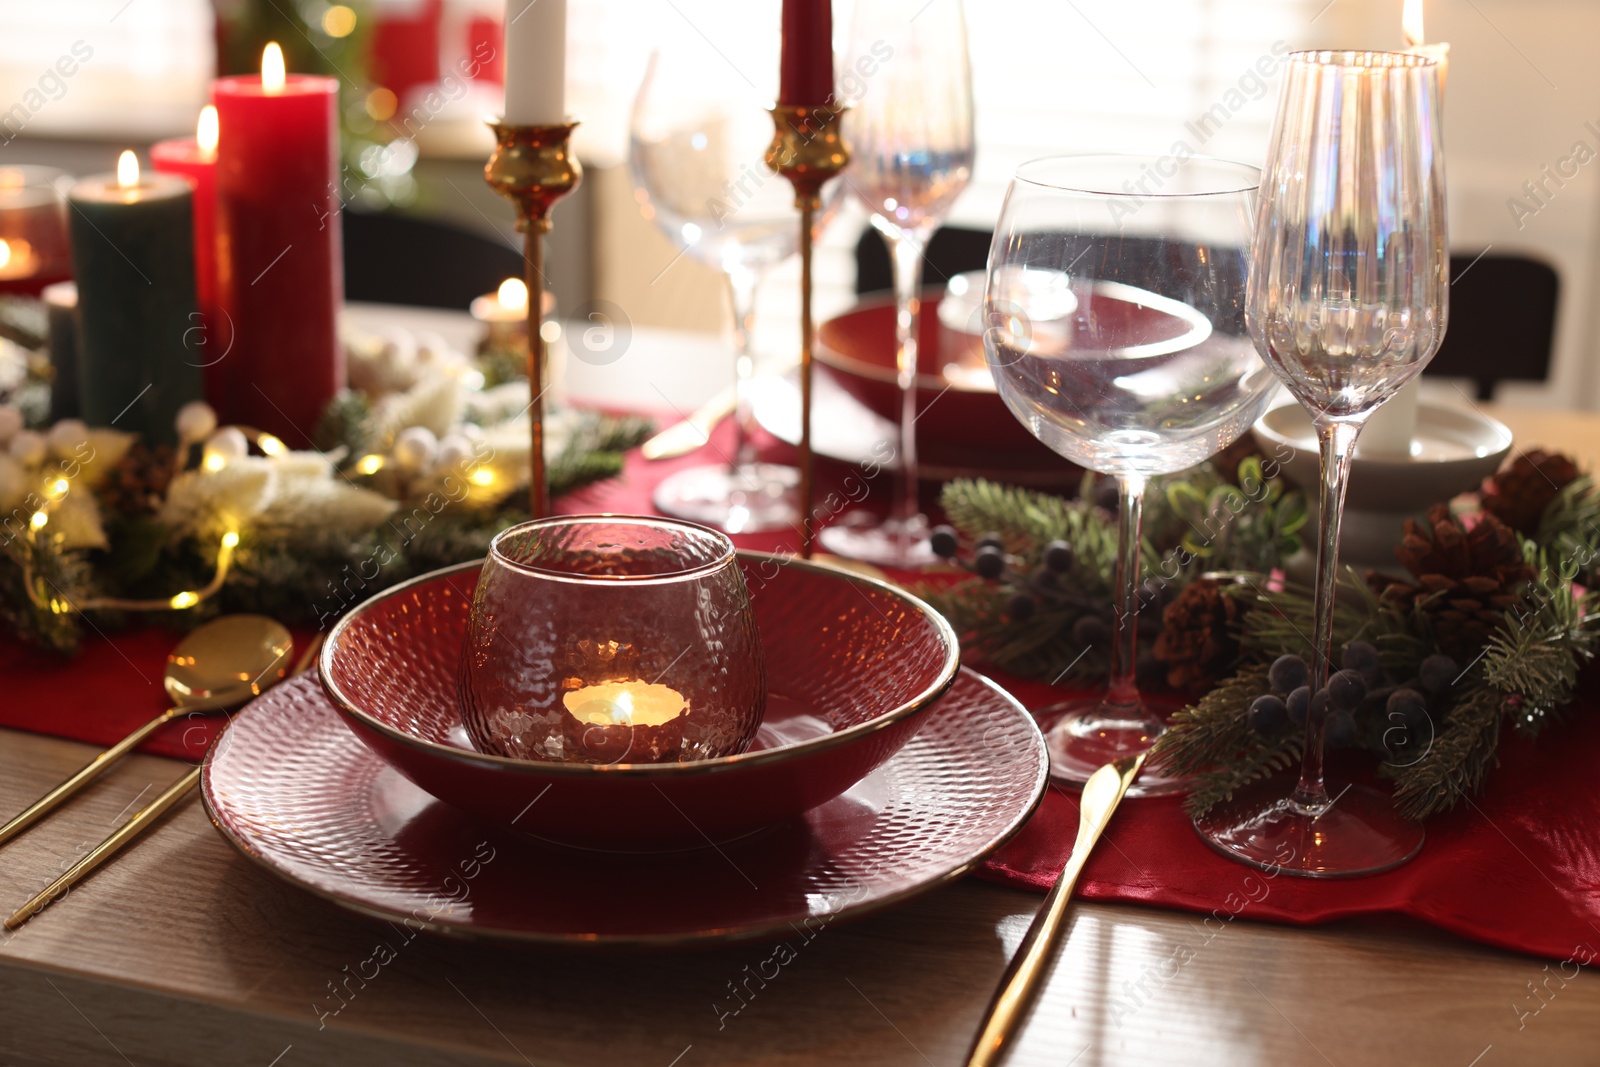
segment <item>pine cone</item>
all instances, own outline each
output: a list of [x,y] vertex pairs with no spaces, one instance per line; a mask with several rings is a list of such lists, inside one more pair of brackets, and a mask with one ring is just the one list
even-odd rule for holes
[[1492,513],[1482,513],[1470,530],[1451,514],[1448,504],[1439,504],[1430,509],[1426,525],[1408,519],[1402,543],[1396,548],[1396,556],[1416,579],[1415,584],[1395,582],[1380,574],[1369,574],[1368,582],[1381,599],[1406,612],[1419,607],[1430,615],[1435,641],[1439,650],[1464,663],[1476,656],[1526,583],[1534,577],[1534,569],[1525,561],[1519,536]]
[[1199,691],[1209,688],[1233,665],[1241,652],[1236,625],[1248,608],[1243,602],[1222,592],[1222,583],[1210,578],[1199,578],[1188,585],[1163,612],[1163,628],[1154,645],[1155,658],[1166,666],[1168,685],[1180,690]]
[[108,509],[130,517],[154,512],[162,503],[173,474],[174,450],[170,445],[159,445],[152,449],[137,441],[128,450],[97,491],[102,503]]
[[1535,536],[1548,507],[1564,487],[1577,478],[1580,472],[1575,462],[1566,455],[1535,449],[1517,457],[1514,462],[1491,477],[1488,491],[1482,497],[1482,508],[1525,536]]

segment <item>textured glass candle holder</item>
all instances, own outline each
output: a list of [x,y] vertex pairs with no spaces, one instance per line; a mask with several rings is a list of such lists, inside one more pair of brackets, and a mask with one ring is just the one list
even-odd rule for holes
[[679,762],[715,758],[745,751],[758,731],[767,698],[762,650],[744,580],[729,538],[709,529],[673,520],[581,515],[534,521],[508,529],[495,538],[476,590],[459,668],[459,690],[465,726],[480,751],[527,760],[605,764]]

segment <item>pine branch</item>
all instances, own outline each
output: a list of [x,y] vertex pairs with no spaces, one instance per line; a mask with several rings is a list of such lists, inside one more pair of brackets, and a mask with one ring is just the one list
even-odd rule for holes
[[1249,703],[1269,689],[1266,664],[1248,665],[1205,695],[1198,702],[1177,712],[1153,751],[1151,763],[1165,775],[1193,778],[1194,783],[1184,805],[1190,815],[1201,815],[1248,784],[1290,766],[1300,756],[1303,746],[1302,732],[1291,727],[1269,738],[1251,728],[1248,715]]
[[1385,764],[1384,773],[1396,781],[1394,799],[1400,814],[1418,820],[1453,808],[1463,796],[1475,795],[1482,787],[1489,770],[1498,763],[1497,752],[1502,721],[1502,695],[1480,683],[1474,685],[1456,702],[1422,758],[1412,765],[1400,767]]

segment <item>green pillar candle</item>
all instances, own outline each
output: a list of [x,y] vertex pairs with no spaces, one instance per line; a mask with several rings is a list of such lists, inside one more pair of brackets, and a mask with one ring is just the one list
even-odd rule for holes
[[140,434],[148,444],[175,443],[175,414],[184,403],[202,398],[202,360],[194,343],[205,338],[197,308],[190,185],[182,178],[156,173],[140,175],[132,153],[123,153],[118,173],[80,180],[69,192],[71,244],[79,299],[78,332],[78,382],[83,419],[91,426],[109,426]]

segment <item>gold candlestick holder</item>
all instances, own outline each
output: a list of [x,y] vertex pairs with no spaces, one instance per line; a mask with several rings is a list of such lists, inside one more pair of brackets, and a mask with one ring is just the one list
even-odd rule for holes
[[529,510],[535,520],[549,515],[549,498],[544,447],[544,393],[547,381],[546,344],[542,334],[544,283],[542,237],[551,230],[550,212],[554,203],[577,187],[581,179],[581,165],[569,152],[570,135],[578,123],[546,125],[524,125],[488,120],[498,143],[485,168],[485,180],[496,192],[512,201],[517,213],[517,228],[524,236],[525,281],[528,291],[528,377],[530,393],[530,479]]
[[800,471],[800,545],[802,557],[811,558],[816,533],[814,467],[811,433],[814,327],[812,308],[813,233],[816,215],[821,209],[821,187],[847,165],[851,156],[841,134],[840,121],[846,109],[826,105],[779,105],[771,109],[776,133],[766,155],[767,166],[791,182],[800,216],[801,294],[802,343],[799,373],[801,398]]

